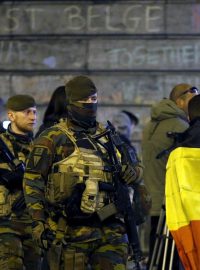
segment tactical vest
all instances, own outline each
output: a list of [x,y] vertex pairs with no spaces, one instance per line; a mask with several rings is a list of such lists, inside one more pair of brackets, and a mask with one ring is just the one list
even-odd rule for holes
[[[83,193],[82,200],[85,201],[82,205],[84,212],[89,213],[94,212],[105,205],[105,197],[107,196],[106,192],[98,190],[98,181],[109,183],[113,182],[112,181],[112,174],[109,169],[108,154],[106,149],[102,145],[98,143],[90,136],[86,134],[78,135],[73,132],[67,128],[66,124],[60,123],[55,126],[58,128],[69,138],[74,145],[74,149],[73,153],[64,159],[60,161],[53,164],[51,172],[49,175],[46,187],[46,198],[49,203],[54,205],[58,204],[62,204],[66,199],[70,197],[74,188],[76,184],[82,183],[86,183],[86,188]],[[87,198],[91,198],[95,200],[87,202]],[[107,142],[105,136],[102,140],[103,143]],[[97,133],[99,133],[103,130],[100,128]],[[80,139],[79,136],[83,136]]]

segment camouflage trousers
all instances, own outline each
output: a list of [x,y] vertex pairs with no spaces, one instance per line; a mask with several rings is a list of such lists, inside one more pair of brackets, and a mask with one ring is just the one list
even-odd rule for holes
[[112,235],[109,233],[102,235],[101,239],[94,240],[92,241],[88,239],[88,242],[82,241],[69,242],[65,245],[60,245],[60,253],[59,250],[59,245],[53,245],[49,252],[48,257],[50,268],[52,270],[90,270],[88,269],[97,270],[125,270],[127,261],[128,251],[128,247],[126,235],[122,234],[116,234]]
[[[11,232],[5,233],[1,233],[1,229],[3,232],[3,228],[0,227],[0,269],[5,270],[41,270],[41,254],[40,250],[32,240],[31,227],[26,225],[25,227],[21,224],[22,225],[20,229],[21,233],[17,234]],[[22,233],[23,230],[23,235]]]

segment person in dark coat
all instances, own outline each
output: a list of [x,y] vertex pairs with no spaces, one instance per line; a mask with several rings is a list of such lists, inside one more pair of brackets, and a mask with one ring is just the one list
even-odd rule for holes
[[65,86],[58,86],[54,91],[49,102],[43,117],[43,122],[36,134],[35,137],[37,137],[46,129],[52,126],[57,123],[62,119],[65,119],[67,116],[67,112],[66,99]]

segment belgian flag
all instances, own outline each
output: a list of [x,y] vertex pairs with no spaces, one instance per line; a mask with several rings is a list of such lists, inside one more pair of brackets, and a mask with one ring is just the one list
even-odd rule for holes
[[179,147],[172,151],[168,160],[166,170],[166,184],[165,188],[166,204],[166,220],[168,228],[172,235],[185,270],[200,270],[200,148],[195,148]]

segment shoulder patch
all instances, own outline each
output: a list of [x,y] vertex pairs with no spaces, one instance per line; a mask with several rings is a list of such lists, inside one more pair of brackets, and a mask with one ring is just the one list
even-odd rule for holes
[[42,155],[45,150],[45,149],[41,147],[38,147],[34,148],[34,154],[37,155]]
[[49,160],[49,155],[47,154],[48,152],[47,148],[41,147],[35,147],[32,152],[31,152],[29,157],[27,161],[27,167],[28,169],[33,168],[36,170],[41,171],[41,168],[43,168],[44,164],[47,164]]

